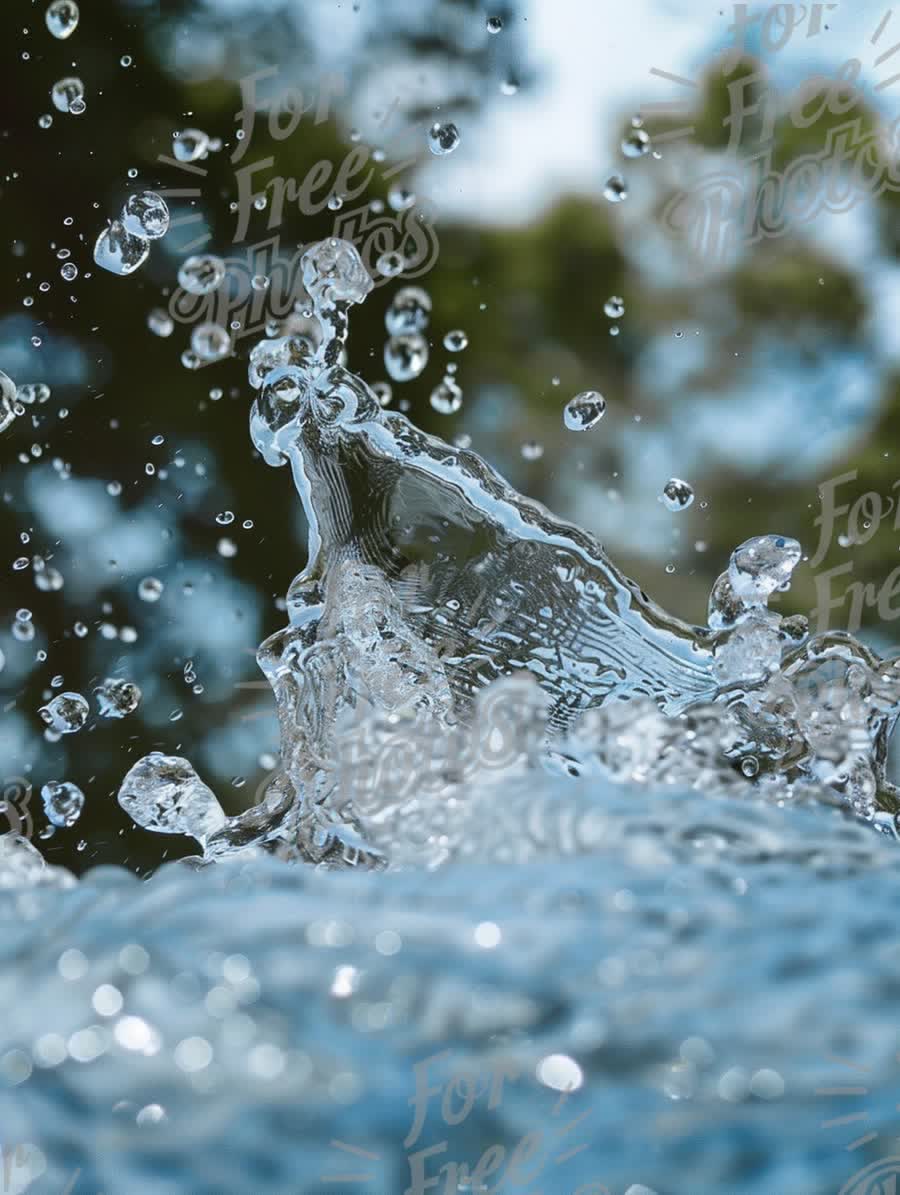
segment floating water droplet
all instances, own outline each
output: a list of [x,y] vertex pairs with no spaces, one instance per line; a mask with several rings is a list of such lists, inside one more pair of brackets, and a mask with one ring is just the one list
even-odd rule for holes
[[152,239],[160,238],[168,231],[170,218],[169,209],[164,199],[156,193],[148,190],[130,195],[122,209],[121,222],[126,231],[134,235]]
[[695,495],[692,487],[686,481],[672,477],[663,488],[662,500],[667,509],[673,512],[678,512],[688,509],[693,502]]
[[50,93],[54,107],[61,112],[73,112],[73,105],[84,98],[84,85],[78,77],[66,77],[55,82]]
[[405,265],[405,261],[403,255],[396,251],[387,251],[379,256],[376,263],[376,267],[379,273],[385,277],[396,277],[402,273]]
[[94,249],[94,261],[100,267],[119,276],[128,276],[143,264],[149,253],[150,245],[146,238],[129,233],[119,221],[115,221],[98,236]]
[[77,822],[82,812],[85,800],[84,795],[80,788],[71,782],[63,781],[59,782],[49,782],[42,787],[41,795],[46,815],[51,823],[58,828],[69,828]]
[[0,432],[5,431],[12,423],[16,416],[16,409],[17,389],[14,383],[4,372],[0,371]]
[[455,414],[463,406],[463,392],[457,384],[449,378],[446,378],[434,388],[430,396],[430,404],[434,410],[443,415]]
[[66,281],[73,282],[78,275],[78,268],[73,262],[65,262],[60,270],[61,277]]
[[132,57],[129,55],[123,55],[120,59],[120,64],[123,68],[127,68],[131,66],[133,61]]
[[51,114],[45,113],[40,116],[38,120],[38,124],[41,129],[49,129],[53,123],[53,118]]
[[94,690],[99,714],[106,718],[120,719],[134,712],[139,706],[142,694],[138,686],[132,682],[119,678],[107,678]]
[[458,329],[447,332],[443,340],[444,347],[449,351],[454,352],[459,352],[465,350],[468,345],[468,338],[465,331]]
[[202,360],[208,362],[216,361],[228,356],[231,351],[232,343],[229,333],[219,325],[209,322],[204,322],[193,329],[191,336],[191,346],[194,352]]
[[34,578],[35,585],[38,590],[45,592],[57,592],[64,587],[64,578],[61,572],[54,567],[48,566],[36,571]]
[[428,345],[423,336],[417,333],[393,336],[386,342],[384,350],[384,362],[389,375],[395,382],[407,382],[419,376],[426,367],[428,359]]
[[379,381],[372,384],[371,388],[382,408],[386,408],[390,403],[392,399],[392,389],[389,383],[383,381]]
[[226,817],[215,795],[199,777],[189,762],[183,758],[152,752],[137,762],[125,776],[118,794],[118,803],[139,826],[158,833],[184,834],[194,837],[202,844],[207,838],[225,825]]
[[146,602],[155,602],[159,600],[164,590],[164,583],[156,577],[149,576],[144,578],[139,582],[137,591],[140,599]]
[[268,289],[270,285],[270,280],[268,276],[264,275],[255,275],[251,281],[251,285],[254,290],[260,291],[264,291]]
[[79,20],[79,9],[75,0],[53,0],[46,10],[45,19],[48,30],[57,39],[64,40],[71,36],[77,27]]
[[332,211],[337,211],[342,209],[344,201],[340,195],[332,193],[327,202],[328,209]]
[[174,329],[174,322],[167,312],[161,308],[154,308],[149,313],[147,319],[147,325],[150,331],[155,335],[161,337],[167,337],[171,335]]
[[460,140],[460,135],[456,125],[451,122],[444,123],[434,122],[429,131],[428,144],[432,153],[438,156],[443,156],[452,152],[458,147]]
[[385,315],[385,328],[392,337],[406,334],[423,332],[428,327],[433,303],[428,293],[421,288],[413,286],[407,286],[398,291],[394,297]]
[[502,31],[503,25],[503,19],[499,16],[488,16],[486,23],[486,27],[489,34],[497,34]]
[[193,162],[205,156],[209,148],[209,139],[207,133],[194,128],[187,128],[175,134],[173,138],[173,153],[176,159],[181,162]]
[[523,443],[521,447],[521,454],[524,459],[530,461],[534,461],[539,459],[543,456],[544,450],[543,445],[534,440],[530,440]]
[[514,77],[510,76],[501,81],[500,86],[501,93],[506,96],[511,96],[517,94],[520,86],[519,82]]
[[607,317],[613,319],[621,318],[624,314],[625,310],[624,300],[618,296],[611,296],[604,305],[604,312]]
[[388,194],[388,202],[393,210],[399,212],[411,209],[416,204],[416,196],[414,192],[408,188],[398,183],[394,183],[390,188]]
[[635,127],[622,141],[621,148],[624,155],[629,158],[639,158],[650,152],[651,148],[650,137],[642,127]]
[[56,696],[45,706],[40,708],[39,713],[45,723],[55,732],[61,734],[77,733],[85,724],[89,714],[89,703],[80,693],[66,692]]
[[223,537],[218,540],[217,547],[218,554],[225,558],[232,558],[236,556],[238,552],[238,548],[234,541],[227,537]]
[[565,427],[572,431],[586,431],[595,426],[606,412],[606,399],[597,391],[585,391],[572,398],[565,406],[563,415]]
[[628,197],[628,188],[625,180],[620,174],[613,174],[607,180],[604,186],[603,193],[605,199],[609,202],[615,204],[622,202]]
[[181,286],[191,294],[204,295],[217,289],[225,279],[226,271],[226,264],[220,257],[209,254],[189,256],[182,264],[178,272],[178,279]]
[[233,522],[235,517],[233,512],[229,510],[226,510],[216,515],[216,522],[222,526],[229,525]]

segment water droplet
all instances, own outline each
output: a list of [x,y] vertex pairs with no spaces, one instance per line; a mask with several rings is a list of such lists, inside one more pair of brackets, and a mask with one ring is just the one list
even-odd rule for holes
[[189,256],[182,264],[178,272],[178,280],[183,289],[194,295],[204,295],[217,289],[223,283],[226,273],[226,264],[220,257],[209,254]]
[[67,262],[61,267],[60,271],[61,277],[66,281],[73,282],[78,275],[78,268],[73,262]]
[[386,342],[384,350],[384,362],[389,375],[395,382],[406,382],[418,377],[424,370],[428,360],[428,346],[423,336],[417,333],[393,336]]
[[607,317],[613,319],[621,318],[624,314],[625,310],[624,300],[618,296],[611,296],[604,305],[604,312]]
[[231,351],[232,343],[229,333],[219,325],[209,322],[204,322],[193,329],[191,336],[191,346],[193,351],[201,360],[209,362],[220,360],[228,355]]
[[160,598],[164,590],[164,583],[156,577],[150,576],[144,578],[139,582],[137,591],[140,599],[146,602],[157,602]]
[[127,68],[131,66],[133,61],[132,57],[129,55],[123,55],[120,59],[120,64],[123,68]]
[[338,211],[342,209],[344,201],[340,195],[332,193],[327,202],[328,209],[332,211]]
[[373,383],[371,388],[382,408],[386,408],[392,400],[392,389],[389,383],[382,381],[378,381]]
[[16,416],[17,389],[15,383],[4,373],[0,370],[0,432],[6,430],[12,423]]
[[650,152],[651,148],[650,137],[642,127],[635,127],[622,141],[621,148],[624,155],[629,158],[639,158]]
[[443,156],[452,152],[458,147],[460,140],[460,135],[456,125],[451,122],[444,123],[434,122],[429,131],[428,144],[432,153],[438,156]]
[[119,276],[128,276],[141,266],[148,256],[150,247],[148,239],[130,234],[119,221],[115,221],[98,236],[94,249],[94,260],[99,267]]
[[401,253],[394,251],[387,251],[379,256],[376,263],[376,267],[379,273],[385,277],[395,277],[402,273],[405,265],[405,261]]
[[41,796],[47,818],[55,827],[68,828],[75,824],[81,815],[85,800],[83,792],[74,783],[63,781],[58,782],[49,782],[42,787]]
[[[73,105],[84,98],[84,85],[78,77],[66,77],[55,82],[50,93],[54,107],[61,112],[74,112]],[[81,113],[75,111],[76,115]]]
[[511,96],[517,94],[520,86],[518,81],[514,77],[510,76],[500,82],[500,92],[505,96]]
[[46,10],[45,17],[46,27],[55,38],[62,40],[66,39],[72,35],[77,27],[79,20],[79,9],[74,0],[53,0]]
[[206,155],[209,148],[209,139],[207,133],[194,128],[186,128],[173,136],[173,152],[176,159],[181,162],[193,162]]
[[99,714],[106,718],[120,719],[134,712],[139,706],[142,694],[137,685],[127,680],[119,678],[107,678],[94,690]]
[[161,337],[167,337],[171,335],[174,329],[174,322],[167,312],[161,308],[154,308],[149,313],[147,319],[147,325],[150,331],[155,335]]
[[428,327],[433,303],[428,293],[419,287],[409,286],[403,288],[396,293],[385,315],[385,328],[392,337],[406,334],[423,332]]
[[488,16],[486,23],[486,27],[489,34],[498,34],[503,29],[503,19],[499,16]]
[[543,445],[534,440],[530,440],[523,443],[521,447],[521,454],[524,459],[530,461],[534,461],[539,459],[543,456],[544,450]]
[[204,784],[188,761],[182,758],[153,752],[137,762],[125,776],[118,794],[118,802],[139,826],[158,833],[187,834],[202,842],[225,825],[225,814],[212,791]]
[[672,477],[663,488],[662,500],[667,509],[673,512],[680,512],[690,507],[694,500],[695,496],[693,489],[686,481]]
[[234,541],[226,537],[221,537],[217,544],[217,550],[218,554],[225,558],[232,558],[236,556],[238,552],[238,548]]
[[615,204],[622,202],[627,198],[628,192],[626,181],[620,174],[613,174],[607,180],[604,186],[603,193],[605,199],[609,202]]
[[461,388],[449,378],[445,378],[430,394],[430,404],[434,410],[443,415],[450,415],[455,413],[463,406],[463,394]]
[[53,123],[53,118],[51,114],[42,114],[38,120],[39,127],[43,129],[47,129],[51,127]]
[[251,285],[254,290],[260,291],[264,291],[268,289],[270,285],[270,280],[268,276],[264,275],[255,275],[251,281]]
[[411,209],[416,204],[416,196],[414,192],[408,188],[398,183],[394,183],[390,188],[388,194],[388,202],[393,210],[399,212]]
[[595,426],[606,412],[606,399],[597,391],[585,391],[572,398],[565,406],[563,415],[565,427],[571,431],[586,431]]
[[459,352],[466,349],[468,345],[468,338],[466,332],[458,329],[447,332],[444,338],[443,343],[446,350],[453,352]]
[[128,232],[134,235],[154,239],[162,237],[168,229],[170,218],[168,206],[163,198],[154,192],[148,190],[130,195],[122,210],[121,223]]
[[229,525],[233,522],[235,517],[233,512],[229,510],[226,510],[216,515],[216,522],[222,526]]
[[89,704],[81,694],[73,692],[65,692],[56,696],[45,706],[40,708],[39,713],[43,720],[55,733],[68,734],[78,732],[85,724],[89,714]]

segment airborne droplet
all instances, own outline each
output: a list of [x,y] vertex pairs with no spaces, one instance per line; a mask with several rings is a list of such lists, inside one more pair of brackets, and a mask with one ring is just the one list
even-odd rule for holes
[[436,122],[430,127],[428,141],[431,152],[438,156],[443,156],[452,152],[459,146],[460,136],[457,126],[451,122],[444,123]]
[[420,334],[407,334],[392,337],[385,343],[384,354],[385,366],[390,377],[396,382],[406,382],[419,376],[426,366],[428,359],[428,344]]
[[150,239],[161,238],[168,230],[170,217],[168,207],[164,199],[153,191],[145,191],[129,196],[122,210],[121,223],[128,233]]
[[114,222],[98,236],[94,249],[94,259],[97,265],[116,275],[126,276],[132,273],[142,265],[149,253],[149,242],[146,238],[129,233],[118,220]]
[[673,512],[678,512],[688,509],[693,502],[695,495],[692,487],[686,481],[673,477],[666,484],[663,490],[662,500],[667,509]]
[[51,98],[54,106],[58,111],[79,114],[84,111],[84,86],[82,80],[76,77],[66,77],[55,82],[51,91]]
[[627,198],[628,194],[627,184],[624,178],[618,174],[613,174],[607,180],[604,186],[603,194],[605,199],[609,202],[615,204],[622,202]]
[[74,0],[53,0],[46,10],[45,19],[48,30],[57,39],[64,40],[71,36],[77,27],[79,20],[79,9]]
[[606,399],[597,391],[585,391],[575,396],[565,405],[563,418],[566,428],[571,431],[586,431],[595,426],[606,412]]

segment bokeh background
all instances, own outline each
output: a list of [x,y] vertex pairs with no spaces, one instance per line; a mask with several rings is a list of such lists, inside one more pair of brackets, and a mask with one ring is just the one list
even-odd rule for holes
[[[305,522],[287,472],[265,467],[248,439],[247,338],[229,360],[194,372],[181,364],[188,328],[161,339],[148,328],[148,313],[167,303],[189,245],[208,232],[208,250],[228,255],[234,231],[234,150],[242,75],[277,66],[270,94],[293,86],[314,97],[326,79],[342,81],[329,118],[275,143],[261,117],[245,162],[275,155],[274,173],[301,178],[321,158],[338,163],[359,140],[385,153],[368,198],[386,201],[390,167],[433,213],[441,251],[422,283],[433,298],[430,363],[420,378],[392,389],[415,423],[447,438],[462,434],[518,488],[599,535],[616,563],[667,608],[691,622],[705,622],[707,593],[733,547],[752,534],[795,535],[811,554],[818,544],[819,484],[848,472],[839,500],[879,493],[886,511],[896,498],[900,292],[898,197],[889,191],[734,252],[719,265],[702,260],[662,219],[665,201],[726,160],[728,98],[720,64],[735,12],[718,1],[468,0],[90,0],[71,39],[53,40],[39,5],[17,0],[2,6],[0,367],[19,384],[45,383],[52,391],[1,435],[0,779],[32,784],[36,833],[46,826],[37,792],[49,780],[71,779],[87,794],[82,820],[41,843],[49,859],[76,868],[114,858],[142,871],[192,846],[135,830],[114,801],[123,774],[151,748],[187,756],[232,813],[253,802],[278,753],[273,701],[253,661],[256,644],[284,623],[282,596],[305,559]],[[777,53],[750,39],[781,93],[856,56],[864,84],[857,114],[866,130],[900,117],[900,82],[875,89],[900,68],[878,58],[897,38],[871,43],[885,9],[863,0],[825,12],[815,37],[802,26]],[[136,275],[120,279],[93,266],[92,243],[132,189],[193,184],[159,159],[183,127],[198,127],[223,144],[205,160],[199,196],[170,202],[175,225]],[[816,570],[804,565],[779,608],[809,614],[817,605],[816,574],[852,562],[832,592],[856,583],[881,588],[900,561],[894,511],[849,534],[844,517]],[[93,718],[81,733],[48,743],[37,710],[54,691],[91,691],[104,676],[127,676],[144,692],[139,712],[120,722]],[[383,380],[384,310],[404,278],[379,288],[351,320],[350,365],[372,382]],[[450,329],[464,329],[469,347],[455,357],[465,405],[452,417],[432,411],[428,396],[451,358],[441,344]],[[822,148],[838,118],[827,114],[802,131],[780,117],[773,152],[780,166]],[[636,114],[676,99],[684,110],[645,116],[650,138],[689,125],[691,134],[655,143],[656,153],[628,160],[620,148]],[[561,422],[564,402],[585,388],[603,392],[609,410],[593,431],[575,436]],[[285,249],[329,234],[335,212],[309,217],[289,207],[279,231]],[[71,74],[85,82],[85,113],[57,113],[49,99],[53,82]],[[434,119],[456,121],[462,141],[447,158],[429,154],[426,133]],[[893,616],[868,605],[862,633],[885,651],[897,638]],[[687,511],[671,513],[658,498],[671,475],[689,480],[697,499]],[[617,171],[627,180],[628,199],[610,204],[603,185]],[[39,588],[36,555],[63,577],[61,588]],[[141,601],[137,586],[148,575],[165,583],[159,602]],[[33,638],[13,634],[17,610],[32,611]],[[60,277],[62,249],[80,272],[72,283]],[[850,601],[830,614],[830,627],[848,626]],[[249,238],[265,239],[268,212],[258,212]],[[603,311],[612,295],[625,302],[621,319]],[[652,72],[654,68],[693,81],[690,89]],[[499,35],[486,31],[490,15],[503,18]]]

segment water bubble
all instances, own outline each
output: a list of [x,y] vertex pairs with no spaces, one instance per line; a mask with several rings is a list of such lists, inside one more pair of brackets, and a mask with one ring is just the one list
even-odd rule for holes
[[155,192],[147,190],[129,196],[122,210],[121,223],[129,233],[151,239],[161,238],[168,230],[170,218],[168,206],[163,198]]
[[694,500],[695,495],[692,487],[686,481],[672,477],[663,488],[662,500],[667,509],[673,512],[680,512],[690,507]]
[[426,367],[428,359],[428,345],[423,336],[417,333],[391,336],[384,346],[384,362],[389,375],[395,382],[406,382],[418,377]]
[[191,336],[191,348],[201,360],[209,362],[220,360],[228,355],[231,351],[232,343],[229,333],[219,325],[211,322],[204,322],[193,329]]
[[46,26],[52,35],[57,39],[64,40],[71,36],[77,27],[79,20],[79,9],[74,0],[53,0],[46,10],[45,17]]
[[205,156],[209,148],[209,139],[207,133],[194,128],[187,128],[175,134],[173,138],[173,152],[176,159],[181,162],[193,162]]
[[71,782],[62,781],[58,782],[49,782],[42,787],[41,796],[47,818],[57,828],[68,828],[75,824],[79,818],[83,809],[85,798],[80,788]]
[[454,352],[459,352],[465,350],[468,345],[468,338],[466,332],[458,329],[447,332],[443,340],[444,347],[449,351]]
[[430,396],[430,404],[434,410],[441,414],[446,415],[455,414],[463,405],[463,393],[460,387],[449,378],[445,378],[442,382],[435,387]]
[[106,678],[94,691],[100,716],[107,718],[120,719],[134,712],[139,706],[142,694],[138,686],[132,682],[121,678]]
[[204,295],[217,289],[223,283],[226,273],[226,264],[220,257],[209,254],[189,256],[182,264],[178,272],[178,280],[183,289],[194,295]]
[[488,16],[486,23],[486,27],[489,34],[498,34],[503,29],[503,19],[499,16]]
[[129,55],[123,55],[120,59],[120,64],[123,68],[127,68],[131,66],[133,61],[132,57]]
[[149,313],[147,317],[147,325],[150,331],[155,335],[161,337],[167,337],[171,335],[174,329],[174,322],[167,312],[161,308],[154,308]]
[[543,456],[544,450],[543,445],[534,440],[530,440],[523,443],[521,447],[521,454],[524,459],[530,461],[534,461],[539,459]]
[[40,708],[39,713],[45,723],[55,732],[61,734],[77,733],[85,724],[89,714],[89,704],[81,694],[74,692],[65,692],[55,697],[45,706]]
[[140,599],[146,602],[155,602],[159,600],[164,590],[164,583],[156,577],[150,576],[144,578],[139,582],[137,591]]
[[458,147],[460,140],[460,135],[456,125],[451,122],[444,123],[434,122],[429,131],[428,142],[431,152],[438,156],[443,156],[452,152]]
[[607,180],[604,186],[603,193],[605,199],[609,202],[615,204],[622,202],[627,198],[628,191],[626,182],[622,176],[618,174],[613,174]]
[[414,192],[408,188],[398,183],[394,183],[390,188],[388,192],[388,203],[393,210],[399,212],[405,211],[410,209],[416,204],[416,196]]
[[78,268],[73,262],[65,262],[60,270],[61,277],[66,281],[73,282],[78,275]]
[[607,317],[611,319],[616,319],[620,318],[624,315],[625,309],[624,300],[618,296],[610,296],[604,305],[604,312]]
[[580,393],[571,399],[565,406],[563,416],[565,427],[571,431],[587,431],[596,425],[605,413],[607,404],[605,398],[598,392],[590,390]]
[[143,237],[130,234],[119,221],[115,221],[98,236],[94,249],[94,261],[100,267],[119,276],[128,276],[141,266],[149,254],[149,241]]
[[84,98],[84,85],[78,77],[66,77],[55,82],[50,93],[54,107],[61,112],[73,112],[73,104]]
[[639,158],[650,152],[651,148],[650,137],[642,127],[636,127],[622,141],[621,148],[624,155],[629,158]]
[[38,120],[38,124],[41,129],[47,129],[51,127],[53,123],[53,118],[51,114],[45,113],[40,116]]

